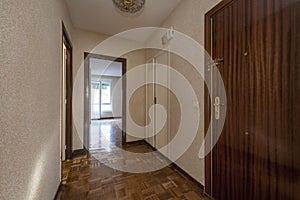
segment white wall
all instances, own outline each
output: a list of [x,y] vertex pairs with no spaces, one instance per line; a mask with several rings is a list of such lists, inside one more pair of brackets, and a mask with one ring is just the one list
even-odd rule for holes
[[[174,68],[179,71],[190,81],[192,86],[196,92],[197,96],[199,100],[200,110],[200,123],[198,132],[196,137],[192,145],[180,159],[176,161],[176,165],[177,164],[189,174],[203,185],[205,184],[204,160],[200,160],[198,157],[199,150],[202,142],[204,138],[204,83],[203,79],[195,76],[195,72],[189,64],[183,60],[173,55],[171,58],[171,63]],[[162,27],[168,28],[173,25],[175,30],[183,33],[191,37],[199,43],[204,46],[204,30],[205,32],[204,23],[205,13],[211,9],[215,5],[221,1],[219,0],[183,0],[180,4],[163,23]],[[180,120],[176,119],[177,114],[173,112],[171,120],[171,130],[177,130],[178,123]],[[172,111],[174,112],[176,108],[173,108],[174,105],[171,105]],[[173,102],[174,104],[178,102]],[[172,85],[172,79],[171,82]]]
[[0,155],[1,159],[0,172],[0,199],[23,200],[41,199],[52,200],[60,183],[60,90],[62,55],[62,37],[61,20],[63,20],[71,37],[72,35],[72,28],[65,2],[61,0],[42,1],[38,0],[1,0],[0,5],[0,42],[1,46],[0,51],[0,128]]
[[[125,46],[134,48],[140,45],[136,45],[135,42],[123,39],[116,40],[114,44],[104,49],[95,48],[110,36],[107,35],[78,29],[74,29],[73,34],[74,53],[73,60],[73,72],[74,76],[73,97],[73,105],[74,125],[75,123],[73,134],[73,150],[79,149],[83,149],[83,141],[84,98],[84,52],[93,52],[91,53],[120,57],[116,54],[116,50],[117,51]],[[127,71],[139,65],[144,64],[145,56],[145,50],[136,50],[138,51],[133,51],[120,56],[127,59]],[[133,114],[132,118],[139,124],[145,124],[145,104],[140,103],[138,107],[136,106],[130,106],[131,110],[127,110],[127,114]],[[134,104],[137,102],[144,102],[145,95],[143,90],[129,99],[128,95],[126,100],[128,103],[130,99],[130,104]],[[135,138],[128,136],[126,141],[131,141],[136,140]],[[131,80],[127,80],[127,85],[131,83]]]
[[84,127],[83,129],[84,107],[84,72],[83,68],[84,64],[84,52],[90,52],[98,44],[102,41],[109,37],[103,34],[99,34],[92,32],[85,31],[75,28],[73,31],[73,123],[73,135],[72,139],[73,151],[79,149],[83,149],[83,133]]

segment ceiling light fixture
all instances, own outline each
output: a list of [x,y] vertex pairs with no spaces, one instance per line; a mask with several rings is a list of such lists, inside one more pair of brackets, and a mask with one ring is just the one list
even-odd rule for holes
[[145,4],[145,0],[112,0],[115,6],[121,11],[125,13],[135,14],[143,8]]

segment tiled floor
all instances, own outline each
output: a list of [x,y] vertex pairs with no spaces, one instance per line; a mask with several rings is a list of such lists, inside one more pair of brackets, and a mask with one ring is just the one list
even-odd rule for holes
[[[121,132],[115,124],[121,121],[111,120],[109,121],[100,121],[92,123],[94,138],[92,145],[94,150],[88,155],[77,156],[72,160],[64,163],[63,176],[63,184],[58,194],[57,199],[68,200],[82,200],[86,199],[95,200],[178,200],[191,200],[210,199],[203,194],[202,189],[196,185],[188,178],[171,165],[160,170],[147,173],[128,173],[119,171],[108,167],[95,158],[99,152],[111,152],[107,153],[115,158],[107,159],[113,162],[116,159],[113,152],[115,147],[121,145]],[[140,142],[123,147],[126,151],[135,152],[152,152],[153,150],[145,142]],[[97,129],[99,134],[105,129],[110,131],[112,135],[97,135]],[[98,145],[95,140],[99,142]],[[106,146],[110,143],[109,147]],[[102,147],[103,143],[105,147]]]

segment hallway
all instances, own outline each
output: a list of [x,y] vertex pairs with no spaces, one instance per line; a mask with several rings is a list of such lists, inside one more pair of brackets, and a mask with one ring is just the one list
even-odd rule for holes
[[195,200],[199,199],[242,200],[271,199],[300,200],[300,67],[300,0],[83,0],[58,0],[50,1],[28,0],[1,0],[0,7],[1,28],[0,51],[0,158],[0,200],[83,200],[87,199],[114,200]]
[[[121,120],[103,120],[101,121],[93,121],[91,127],[91,140],[90,144],[93,149],[89,155],[80,155],[73,158],[74,160],[66,161],[63,166],[63,184],[59,191],[56,199],[66,200],[70,199],[75,200],[88,199],[115,200],[135,200],[146,199],[161,200],[170,199],[191,200],[210,199],[203,194],[203,189],[196,184],[188,177],[184,174],[175,166],[171,165],[160,170],[148,173],[135,174],[131,173],[121,172],[106,166],[96,158],[98,153],[105,152],[107,156],[107,160],[115,161],[120,159],[113,152],[114,146],[121,146],[121,132],[116,123],[120,123]],[[143,153],[154,151],[147,143],[141,141],[139,142],[130,143],[123,147],[126,151]]]

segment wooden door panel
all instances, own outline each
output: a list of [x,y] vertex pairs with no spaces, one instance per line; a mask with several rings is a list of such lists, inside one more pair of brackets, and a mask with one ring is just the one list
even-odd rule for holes
[[[213,79],[213,99],[221,94],[220,87],[221,81],[223,81],[225,87],[227,98],[227,108],[225,124],[221,135],[213,151],[213,194],[216,199],[243,199],[247,189],[244,184],[240,184],[246,179],[245,172],[247,165],[245,158],[245,147],[247,146],[243,132],[245,128],[242,121],[247,110],[245,103],[244,68],[245,68],[242,55],[244,46],[243,40],[244,36],[243,27],[244,23],[243,18],[243,0],[235,1],[234,2],[213,16],[213,59],[221,58],[225,60],[219,63],[217,67],[222,77],[222,80]],[[214,126],[219,126],[218,120],[214,120]]]
[[[300,99],[299,82],[300,73],[299,66],[299,7],[299,1],[293,0],[233,0],[211,15],[212,22],[212,58],[224,58],[224,62],[217,65],[223,80],[227,96],[227,112],[225,124],[221,137],[213,150],[212,165],[213,177],[212,181],[213,189],[212,196],[217,199],[300,199],[299,187],[300,183],[300,158],[299,119],[300,107],[298,103]],[[212,100],[217,96],[220,82],[213,80],[213,86]],[[213,125],[218,127],[218,121],[213,119]]]
[[66,158],[69,159],[72,157],[72,131],[73,127],[72,122],[72,87],[73,83],[72,72],[72,49],[71,47],[67,45],[66,51],[66,55],[67,59],[66,60],[66,101],[67,99],[66,106],[66,131],[66,150],[65,155],[66,153]]
[[248,175],[250,180],[249,187],[252,192],[249,194],[252,199],[299,199],[300,192],[297,192],[300,186],[299,177],[299,165],[295,165],[295,161],[299,160],[299,156],[295,156],[295,152],[299,152],[299,132],[293,132],[293,126],[296,125],[292,123],[294,106],[292,90],[298,83],[292,82],[296,66],[293,60],[297,57],[294,43],[297,43],[297,38],[296,25],[292,23],[297,17],[292,13],[299,13],[299,8],[297,11],[296,1],[292,0],[268,0],[260,1],[246,0],[247,16],[247,38],[249,79],[249,106],[250,108],[248,126],[249,126],[249,171]]

